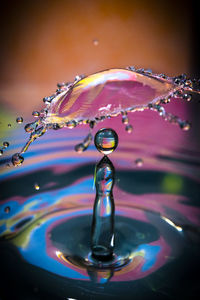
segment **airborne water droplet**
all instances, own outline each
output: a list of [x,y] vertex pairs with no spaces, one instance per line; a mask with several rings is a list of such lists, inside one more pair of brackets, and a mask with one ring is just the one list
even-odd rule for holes
[[3,144],[4,148],[5,148],[9,147],[9,143],[7,142],[3,142]]
[[12,163],[14,167],[19,166],[23,163],[24,159],[20,154],[21,153],[15,153],[12,157]]
[[139,158],[135,160],[135,164],[139,167],[143,166],[143,160],[140,158]]
[[188,101],[188,102],[192,100],[192,95],[190,94],[184,94],[183,97],[183,99]]
[[128,124],[125,129],[128,133],[131,133],[133,129],[132,125]]
[[181,129],[185,131],[188,131],[189,130],[191,126],[189,122],[185,121],[184,121],[179,124]]
[[122,118],[122,123],[124,124],[128,124],[129,120],[127,116],[128,115],[123,115]]
[[34,185],[35,190],[39,190],[40,188],[40,187],[36,182]]
[[10,207],[8,206],[4,208],[5,213],[9,213],[10,211]]
[[69,129],[73,129],[72,128],[76,127],[77,123],[74,121],[68,121],[70,122],[66,122],[68,123],[66,124]]
[[20,124],[23,122],[23,118],[21,117],[17,117],[16,120],[17,123]]
[[35,122],[31,123],[26,124],[24,128],[26,132],[31,133],[36,129],[37,123]]
[[83,143],[81,143],[77,145],[76,144],[75,148],[74,148],[77,153],[81,153],[86,150]]
[[109,154],[115,150],[118,144],[118,137],[116,133],[113,129],[109,128],[104,128],[100,130],[99,130],[95,136],[95,138],[94,142],[96,147],[98,151],[106,155]]
[[33,111],[32,114],[34,117],[39,117],[40,115],[41,114],[37,111]]
[[93,42],[94,46],[98,46],[99,45],[99,41],[96,39],[94,39]]

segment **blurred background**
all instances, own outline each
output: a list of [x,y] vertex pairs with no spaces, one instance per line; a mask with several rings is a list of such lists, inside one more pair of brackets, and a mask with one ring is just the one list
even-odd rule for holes
[[41,1],[19,0],[17,1],[2,1],[0,12],[0,34],[1,38],[0,57],[0,97],[2,118],[11,113],[25,116],[31,115],[32,109],[38,109],[43,106],[42,98],[50,94],[55,90],[57,82],[70,81],[78,74],[90,74],[105,69],[115,67],[125,67],[131,65],[141,68],[150,68],[155,72],[159,72],[174,76],[182,73],[186,73],[194,77],[199,75],[198,21],[198,11],[193,1],[160,1],[96,0],[92,1],[88,0],[51,0]]

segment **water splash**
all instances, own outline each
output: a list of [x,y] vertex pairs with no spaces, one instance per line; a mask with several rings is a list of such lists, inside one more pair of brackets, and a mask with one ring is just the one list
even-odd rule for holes
[[[20,156],[25,152],[33,141],[44,134],[48,129],[52,129],[56,130],[65,127],[71,129],[81,124],[89,124],[90,130],[89,134],[82,143],[75,146],[75,151],[80,152],[85,151],[88,147],[92,139],[91,131],[96,124],[104,120],[122,114],[122,123],[125,124],[125,129],[128,133],[132,132],[133,128],[128,119],[128,113],[148,109],[156,111],[165,120],[171,123],[179,125],[181,129],[186,130],[190,129],[190,123],[179,118],[170,113],[166,112],[162,104],[168,104],[172,98],[182,98],[190,102],[192,96],[188,92],[195,92],[200,93],[199,81],[189,79],[185,74],[175,77],[169,77],[163,74],[153,74],[151,70],[138,69],[137,71],[133,66],[126,69],[111,69],[87,76],[82,75],[76,76],[74,82],[59,83],[56,93],[43,99],[46,106],[41,112],[33,112],[34,117],[39,117],[36,121],[25,126],[26,132],[31,133],[30,137],[26,144],[19,153],[14,154]],[[21,120],[19,123],[24,120],[21,118],[16,118]]]

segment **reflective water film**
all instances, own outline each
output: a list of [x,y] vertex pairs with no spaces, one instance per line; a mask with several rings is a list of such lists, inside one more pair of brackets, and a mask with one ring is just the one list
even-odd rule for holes
[[[166,110],[170,111],[184,119],[189,119],[192,124],[189,132],[164,121],[160,116],[163,112],[159,103],[159,111],[153,108],[133,113],[124,112],[114,117],[106,118],[101,122],[92,118],[93,123],[88,127],[84,123],[74,127],[73,122],[61,128],[52,122],[49,132],[44,135],[44,121],[48,113],[41,112],[35,123],[25,125],[26,130],[34,139],[36,129],[41,138],[36,140],[24,155],[19,151],[24,148],[23,123],[17,124],[8,129],[12,136],[2,138],[1,147],[3,153],[0,158],[0,263],[3,276],[1,280],[0,299],[118,299],[189,299],[196,296],[199,288],[199,266],[200,234],[199,205],[200,159],[199,144],[196,138],[198,130],[198,120],[189,116],[189,107],[197,108],[198,103],[173,96],[171,103],[166,105]],[[118,134],[118,147],[108,156],[115,169],[115,184],[113,188],[113,195],[115,202],[115,229],[113,257],[103,262],[92,257],[91,244],[91,229],[94,201],[96,196],[95,183],[95,167],[104,155],[96,149],[92,136],[102,128],[111,128]],[[103,135],[98,141],[99,148],[106,145],[106,151],[111,151],[116,145],[112,138],[105,140]],[[138,76],[152,79],[150,74],[146,75],[131,71]],[[123,128],[131,124],[133,129],[130,133]],[[11,159],[14,152],[19,154],[12,159],[18,167],[13,166]],[[174,81],[169,84],[179,89],[179,84]],[[90,146],[86,151],[81,151],[87,144],[90,140]],[[74,146],[79,144],[79,151],[74,151]],[[10,143],[6,148],[4,142]]]
[[[133,128],[128,119],[127,113],[131,112],[142,111],[146,109],[156,110],[164,119],[172,123],[179,125],[182,130],[190,130],[190,123],[170,113],[166,112],[162,104],[168,104],[173,97],[180,98],[190,101],[192,96],[188,91],[200,93],[199,81],[189,79],[185,74],[175,77],[169,77],[163,74],[153,74],[151,70],[137,69],[130,67],[126,69],[112,69],[93,74],[89,76],[80,75],[75,77],[75,82],[59,83],[56,93],[43,99],[47,107],[40,112],[35,111],[31,114],[38,119],[30,124],[25,124],[25,131],[31,133],[29,139],[20,152],[15,154],[12,162],[14,166],[18,166],[22,164],[21,154],[26,152],[31,143],[44,134],[49,129],[57,130],[64,127],[72,129],[78,125],[84,124],[88,124],[92,130],[96,124],[106,119],[122,114],[122,123],[126,124],[125,128],[128,133],[132,132]],[[75,151],[80,152],[85,151],[91,142],[91,132],[81,144],[75,145]],[[19,116],[16,120],[18,124],[23,122],[23,118]]]

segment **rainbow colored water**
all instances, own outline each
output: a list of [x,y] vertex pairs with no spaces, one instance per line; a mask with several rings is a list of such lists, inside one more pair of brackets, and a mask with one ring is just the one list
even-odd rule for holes
[[[126,127],[126,112],[112,118],[106,118],[103,123],[97,120],[94,128],[89,130],[96,131],[102,127],[112,127],[119,135],[119,147],[110,157],[116,169],[116,182],[114,192],[116,211],[116,256],[121,258],[119,266],[114,262],[112,266],[93,266],[90,250],[90,230],[95,192],[93,185],[95,164],[101,159],[92,142],[87,151],[78,153],[74,151],[74,147],[88,132],[87,126],[80,124],[71,130],[67,126],[60,130],[50,130],[34,143],[26,153],[24,162],[20,168],[6,167],[11,155],[23,147],[24,140],[18,131],[14,132],[14,141],[8,140],[10,144],[1,157],[2,166],[1,170],[0,251],[0,262],[3,275],[1,294],[7,285],[11,286],[16,297],[23,299],[35,298],[64,299],[124,299],[125,295],[129,299],[156,299],[187,298],[194,296],[198,290],[200,237],[199,232],[199,213],[200,153],[194,138],[197,121],[191,117],[192,125],[191,130],[185,131],[162,120],[157,113],[148,109],[142,112],[128,113],[128,125],[134,124],[131,135],[124,128],[123,123]],[[173,98],[167,107],[184,118],[188,118],[188,108],[196,105]],[[13,293],[7,287],[6,294]]]

